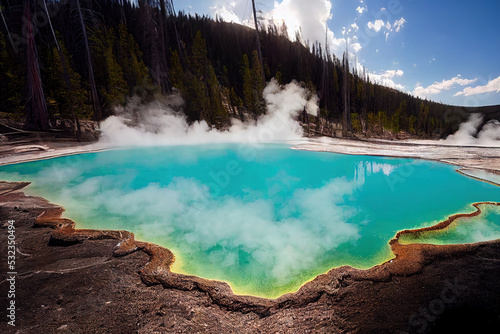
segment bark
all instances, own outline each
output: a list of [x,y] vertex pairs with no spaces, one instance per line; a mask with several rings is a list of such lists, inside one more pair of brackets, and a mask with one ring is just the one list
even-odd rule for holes
[[167,0],[168,9],[169,15],[174,16],[173,25],[176,37],[178,49],[179,49],[179,55],[182,61],[183,57],[183,48],[182,50],[179,34],[177,28],[175,17],[176,14],[175,11],[174,5],[172,0]]
[[351,126],[350,103],[350,91],[349,84],[350,80],[349,75],[349,60],[348,62],[349,54],[348,48],[346,45],[346,53],[344,63],[344,75],[343,79],[344,83],[344,104],[343,123],[343,127],[342,131],[345,138],[350,130],[351,132]]
[[120,11],[121,19],[123,24],[126,25],[127,25],[126,14],[125,16],[124,5],[124,1],[122,0],[121,2]]
[[[63,65],[64,76],[65,82],[68,89],[69,90],[71,90],[71,85],[68,70],[68,63],[66,59],[64,54],[60,48],[58,48],[58,52],[61,59],[62,67]],[[74,124],[75,138],[79,138],[81,134],[81,129],[79,121],[77,117],[74,109],[72,107],[71,111],[73,118]]]
[[31,8],[32,0],[27,0],[24,5],[24,14],[23,14],[26,26],[26,45],[27,77],[28,98],[27,105],[26,121],[24,127],[30,130],[35,130],[46,131],[50,130],[47,107],[43,90],[39,65],[39,60],[34,35],[31,13]]
[[80,20],[81,27],[85,46],[89,78],[89,82],[91,87],[91,97],[94,113],[94,117],[96,121],[102,120],[102,112],[97,91],[91,57],[87,34],[86,31],[86,27],[84,22],[80,4],[80,0],[76,0],[77,7]]
[[[67,63],[64,54],[61,49],[58,42],[55,32],[53,28],[52,23],[45,0],[42,2],[44,3],[44,7],[48,20],[49,25],[56,45],[61,61],[63,67],[64,73],[64,77],[67,88],[70,89],[70,80],[67,67]],[[81,135],[81,130],[79,122],[76,116],[75,111],[73,108],[71,111],[73,118],[74,125],[75,137],[79,137],[80,133]]]
[[263,62],[261,50],[260,40],[258,26],[256,14],[255,4],[254,0],[252,0],[253,11],[255,28],[256,32],[257,51],[261,69],[261,79],[263,84],[265,84],[265,78]]
[[53,27],[51,19],[47,8],[46,2],[47,1],[43,0],[44,7],[47,17],[50,28],[56,44],[58,50],[60,50],[59,44],[56,37]]
[[[166,17],[166,11],[165,0],[160,0],[159,24],[160,26],[159,33],[161,53],[161,57],[160,62],[165,65],[163,65],[168,73],[167,61],[166,50],[167,49],[165,39],[165,25],[164,20]],[[162,91],[165,84],[165,92],[166,92],[170,93],[171,91],[170,83],[168,81],[168,77],[162,85]]]

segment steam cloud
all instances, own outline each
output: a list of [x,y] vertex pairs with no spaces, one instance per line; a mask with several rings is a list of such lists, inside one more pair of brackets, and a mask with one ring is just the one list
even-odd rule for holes
[[189,125],[185,117],[182,113],[174,111],[170,106],[180,106],[183,102],[179,96],[171,96],[167,104],[153,103],[147,106],[141,106],[136,102],[129,103],[126,107],[118,108],[115,116],[110,117],[101,123],[101,143],[110,145],[121,146],[177,145],[211,143],[234,142],[268,142],[300,139],[302,135],[302,128],[294,119],[304,108],[309,114],[317,115],[318,107],[318,97],[310,94],[295,81],[282,86],[273,78],[267,85],[263,92],[267,107],[267,113],[252,124],[246,124],[236,119],[232,119],[232,126],[226,131],[219,131],[210,128],[206,122],[202,121]]
[[483,115],[479,113],[475,113],[470,115],[468,120],[460,125],[458,130],[453,135],[449,135],[444,142],[456,145],[485,146],[494,146],[492,147],[500,146],[500,122],[497,120],[489,120],[479,131],[479,128],[483,122]]
[[[37,189],[52,189],[51,200],[64,204],[73,219],[101,224],[99,228],[132,230],[148,240],[170,247],[168,240],[180,240],[177,244],[179,254],[197,259],[202,252],[207,253],[206,263],[198,261],[197,265],[207,268],[235,268],[232,270],[244,270],[248,277],[269,277],[278,286],[286,285],[302,272],[314,269],[325,253],[334,250],[342,244],[355,241],[361,237],[359,225],[349,222],[358,210],[346,204],[345,199],[364,186],[366,174],[379,173],[388,174],[393,166],[382,164],[358,163],[351,179],[344,177],[330,179],[320,189],[304,188],[295,190],[287,201],[281,203],[280,193],[268,199],[256,198],[249,200],[233,197],[214,197],[208,186],[194,179],[179,177],[173,178],[169,184],[163,185],[152,183],[140,189],[132,190],[131,186],[136,176],[132,174],[97,176],[85,179],[86,170],[92,167],[92,162],[75,162],[75,164],[54,166],[40,170],[34,178]],[[252,259],[250,264],[240,265],[238,253],[246,252]],[[286,183],[289,176],[279,175],[276,182]],[[85,215],[78,218],[75,213]]]

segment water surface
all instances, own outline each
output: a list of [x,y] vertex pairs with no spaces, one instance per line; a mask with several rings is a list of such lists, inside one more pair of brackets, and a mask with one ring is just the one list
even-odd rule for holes
[[[500,188],[458,174],[453,166],[420,160],[334,154],[291,150],[287,145],[252,146],[226,145],[134,148],[70,156],[0,167],[0,180],[33,181],[28,189],[29,193],[41,195],[67,208],[66,216],[78,222],[78,227],[100,229],[125,229],[134,232],[137,238],[159,244],[172,250],[176,256],[175,271],[229,282],[235,292],[270,297],[297,290],[303,283],[336,266],[349,265],[359,268],[368,268],[392,257],[387,242],[399,231],[433,224],[455,213],[474,211],[470,203],[484,201],[500,201]],[[499,238],[498,224],[475,225],[488,238]],[[440,239],[459,243],[462,239],[441,234]],[[494,213],[481,218],[487,222],[499,215]],[[465,231],[467,243],[475,239]],[[484,232],[490,228],[497,232]]]

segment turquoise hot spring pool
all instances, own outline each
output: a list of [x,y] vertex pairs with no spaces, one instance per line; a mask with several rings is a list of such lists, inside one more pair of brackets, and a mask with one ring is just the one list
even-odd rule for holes
[[[65,216],[76,221],[79,228],[106,229],[124,229],[135,233],[137,239],[155,243],[171,249],[177,258],[172,271],[227,281],[236,293],[272,297],[297,290],[302,284],[336,266],[349,265],[358,268],[369,268],[392,257],[388,243],[398,231],[432,225],[456,213],[475,211],[471,203],[487,201],[500,202],[500,187],[464,176],[456,172],[456,166],[421,160],[349,155],[292,150],[289,145],[273,144],[254,146],[242,144],[146,147],[111,150],[0,166],[0,179],[10,181],[31,181],[26,193],[42,196],[65,207]],[[458,221],[445,230],[422,235],[421,239],[409,242],[452,243],[467,243],[500,238],[500,210],[495,206],[485,206],[483,215]]]

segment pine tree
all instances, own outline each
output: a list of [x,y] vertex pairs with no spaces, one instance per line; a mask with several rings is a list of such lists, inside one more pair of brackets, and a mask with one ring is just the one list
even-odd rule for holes
[[416,121],[417,119],[415,115],[410,115],[409,120],[409,124],[408,129],[411,134],[415,134],[416,132],[415,127]]
[[138,45],[133,36],[127,31],[127,27],[123,24],[119,24],[118,29],[118,33],[116,43],[116,59],[122,70],[129,89],[132,89],[138,86],[149,88],[153,85],[152,84],[149,74],[149,72],[142,59],[143,54],[140,50]]
[[181,64],[180,58],[176,50],[173,51],[171,51],[171,55],[170,62],[171,62],[170,77],[172,84],[175,87],[181,91],[181,93],[186,91],[185,78],[185,74]]
[[263,72],[261,68],[258,54],[255,49],[252,53],[252,69],[251,71],[252,83],[253,105],[252,110],[256,118],[263,113],[265,108],[263,99],[262,94],[264,87],[263,83],[265,79],[261,76]]
[[[68,51],[63,43],[59,41],[60,51],[55,47],[47,50],[47,65],[43,73],[45,79],[44,83],[49,111],[51,116],[59,116],[66,119],[73,118],[73,111],[77,118],[90,118],[92,114],[92,109],[88,103],[85,89],[83,88],[80,74],[75,71]],[[65,62],[61,57],[64,57]]]
[[254,101],[254,97],[252,87],[253,86],[250,68],[249,60],[247,54],[244,54],[241,66],[240,71],[242,77],[243,87],[243,103],[247,110],[253,110]]
[[206,43],[201,34],[201,30],[198,30],[195,35],[191,48],[191,54],[189,58],[190,70],[186,75],[185,80],[186,88],[188,99],[188,108],[193,120],[205,120],[210,126],[212,123],[211,110],[209,94],[207,89],[208,83],[208,64]]
[[207,50],[206,43],[201,34],[201,30],[198,30],[195,36],[191,50],[191,65],[195,76],[202,80],[206,79],[207,72],[208,68]]
[[94,61],[94,66],[96,82],[99,92],[102,97],[104,107],[109,108],[123,103],[125,96],[128,96],[128,87],[124,77],[123,71],[116,58],[113,52],[113,46],[115,42],[114,34],[112,29],[108,32],[105,27],[98,27],[93,32],[89,40],[91,49],[92,58]]
[[23,66],[18,56],[13,53],[13,49],[7,46],[5,35],[0,30],[0,108],[0,112],[5,112],[16,118],[21,118],[24,113],[24,105],[22,92],[25,85],[25,75],[23,72]]
[[210,64],[208,74],[208,87],[210,103],[211,124],[220,129],[227,125],[229,121],[229,114],[225,109],[222,104],[221,89],[219,84],[214,70]]

